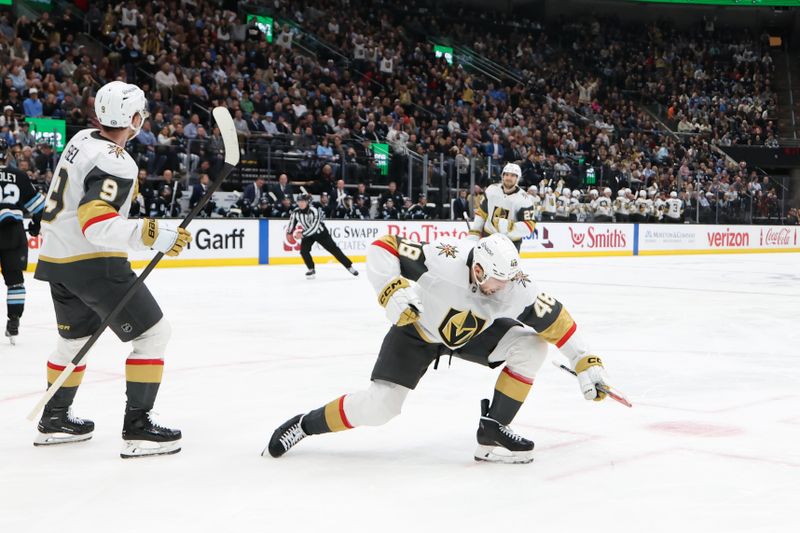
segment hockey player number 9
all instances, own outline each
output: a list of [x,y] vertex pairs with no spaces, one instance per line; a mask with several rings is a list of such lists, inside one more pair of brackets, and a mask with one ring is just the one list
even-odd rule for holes
[[63,208],[63,197],[68,180],[68,175],[66,170],[62,168],[57,176],[53,178],[55,182],[54,187],[47,201],[42,220],[46,222],[52,222]]
[[108,202],[112,202],[116,199],[118,192],[118,184],[113,180],[107,177],[104,181],[101,187],[101,191],[98,196],[103,200]]

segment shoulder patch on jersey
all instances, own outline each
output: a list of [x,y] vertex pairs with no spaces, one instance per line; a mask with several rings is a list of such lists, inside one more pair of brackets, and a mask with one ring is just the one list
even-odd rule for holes
[[108,143],[108,154],[113,155],[117,158],[121,158],[124,157],[125,152],[124,148],[114,144]]
[[527,284],[532,282],[531,281],[529,275],[526,274],[520,270],[514,279],[514,281],[520,284],[524,287],[527,287]]
[[458,251],[457,247],[451,244],[440,243],[436,248],[439,252],[439,256],[443,255],[449,258],[456,258]]

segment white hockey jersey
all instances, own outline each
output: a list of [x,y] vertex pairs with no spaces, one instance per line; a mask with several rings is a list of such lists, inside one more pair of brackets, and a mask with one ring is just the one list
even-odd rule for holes
[[683,212],[683,202],[678,198],[668,198],[666,201],[666,217],[671,219],[678,220],[681,216]]
[[522,273],[504,289],[491,295],[484,295],[470,279],[470,269],[472,262],[472,251],[476,244],[473,240],[444,240],[428,243],[421,243],[393,236],[386,236],[372,243],[367,253],[367,276],[380,299],[391,286],[390,282],[400,276],[412,282],[411,287],[421,299],[423,310],[418,321],[406,327],[414,327],[421,338],[430,343],[443,344],[453,350],[459,349],[486,330],[498,319],[512,319],[562,350],[568,358],[589,353],[583,341],[576,333],[576,326],[571,316],[556,299],[539,292],[536,283]]
[[571,203],[571,196],[559,195],[556,200],[556,204],[555,213],[556,218],[565,219],[569,218]]
[[517,186],[512,193],[505,193],[501,184],[491,184],[486,190],[480,208],[476,210],[474,219],[470,228],[470,234],[479,237],[499,233],[505,234],[513,241],[517,242],[531,234],[535,228],[535,211],[529,195]]
[[543,205],[543,212],[551,214],[555,214],[556,210],[556,194],[552,193],[546,193],[544,198]]
[[612,216],[612,203],[611,199],[605,196],[601,196],[592,202],[591,207],[594,216]]
[[[107,272],[109,263],[126,263],[128,249],[148,249],[141,241],[141,220],[127,220],[132,198],[136,195],[138,168],[131,156],[122,147],[103,137],[97,129],[86,129],[77,133],[66,146],[57,166],[47,194],[42,227],[43,242],[36,271],[36,278],[56,282],[71,269],[69,276],[73,278],[93,272],[102,275]],[[75,271],[74,266],[85,267],[82,273]]]

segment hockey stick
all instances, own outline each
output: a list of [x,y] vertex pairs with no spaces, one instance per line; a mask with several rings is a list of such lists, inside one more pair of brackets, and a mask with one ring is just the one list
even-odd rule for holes
[[[28,420],[33,421],[47,403],[61,387],[74,370],[82,361],[88,352],[108,326],[113,318],[121,311],[163,257],[163,253],[159,251],[149,263],[93,334],[47,390],[36,405],[27,416]],[[215,107],[212,113],[220,130],[224,146],[224,165],[201,199],[178,226],[185,229],[193,219],[199,214],[209,201],[216,190],[238,164],[240,155],[237,135],[232,118],[226,107]]]
[[[611,390],[609,387],[603,385],[597,384],[596,387],[599,391],[604,393],[614,400],[630,408],[632,407],[632,404],[623,396],[621,394]],[[577,373],[566,366],[555,361],[551,361],[553,365],[560,369],[569,373],[577,377]]]

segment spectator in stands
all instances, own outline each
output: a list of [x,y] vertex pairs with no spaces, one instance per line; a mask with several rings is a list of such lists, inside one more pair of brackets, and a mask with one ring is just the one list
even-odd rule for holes
[[342,207],[345,198],[349,196],[345,189],[345,183],[343,179],[337,180],[335,189],[332,191],[331,196],[333,202],[336,208]]
[[271,111],[266,113],[265,117],[262,123],[264,130],[263,130],[266,134],[276,136],[279,132],[277,126],[273,121],[273,114]]
[[23,106],[24,112],[26,116],[35,117],[43,117],[43,104],[39,99],[38,90],[35,86],[29,90],[29,97],[24,101]]

